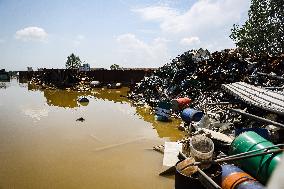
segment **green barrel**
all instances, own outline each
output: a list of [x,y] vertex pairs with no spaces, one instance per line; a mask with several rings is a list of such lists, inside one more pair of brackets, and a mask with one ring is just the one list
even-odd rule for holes
[[[274,155],[272,154],[268,154],[266,155],[258,156],[249,158],[242,160],[237,161],[242,168],[242,169],[249,173],[254,177],[258,179],[261,183],[266,184],[266,183],[279,162],[280,162],[281,156],[283,154],[278,154]],[[237,137],[234,140],[231,145],[230,154],[231,155],[233,155],[250,151],[254,150],[261,149],[275,145],[262,137],[256,133],[252,131],[248,131],[241,134]],[[275,147],[275,149],[280,149],[277,147]]]

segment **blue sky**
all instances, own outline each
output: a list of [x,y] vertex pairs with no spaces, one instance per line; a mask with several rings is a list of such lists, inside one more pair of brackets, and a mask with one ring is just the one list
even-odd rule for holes
[[124,67],[158,67],[168,62],[173,58],[187,50],[194,48],[207,48],[212,51],[235,47],[233,43],[229,38],[230,30],[233,24],[242,24],[247,17],[250,0],[171,0],[160,1],[151,0],[67,0],[0,0],[0,67],[9,70],[26,70],[27,65],[35,68],[64,68],[67,56],[74,53],[93,67],[101,67],[108,68],[113,64],[118,64]]

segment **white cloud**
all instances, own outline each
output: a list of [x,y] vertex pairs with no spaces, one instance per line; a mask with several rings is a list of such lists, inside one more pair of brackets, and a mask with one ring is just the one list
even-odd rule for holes
[[0,44],[6,43],[5,42],[5,40],[0,38]]
[[169,58],[167,48],[167,42],[169,41],[163,38],[155,38],[152,42],[148,43],[146,43],[143,41],[137,38],[134,34],[128,33],[116,37],[116,41],[117,41],[120,47],[120,58],[124,65],[122,66],[135,67],[156,67],[164,64]]
[[178,12],[171,8],[167,6],[151,6],[147,7],[138,9],[132,9],[133,12],[139,13],[142,17],[143,19],[148,20],[162,21],[163,22],[164,20],[171,19],[171,17],[176,17],[178,16]]
[[[212,46],[213,43],[215,48],[232,47],[233,43],[228,37],[233,24],[238,23],[242,20],[247,13],[250,3],[248,0],[198,0],[188,9],[184,11],[181,11],[168,6],[148,6],[148,7],[132,9],[132,11],[140,15],[143,20],[147,21],[158,22],[161,34],[162,35],[168,38],[180,41],[181,38],[186,38],[189,36],[197,36],[202,38],[201,46]],[[183,42],[192,42],[192,40],[183,40]]]
[[200,44],[200,40],[197,36],[193,36],[191,37],[187,37],[183,38],[180,40],[180,44],[183,45],[189,46],[192,45],[196,45]]
[[24,109],[22,110],[25,115],[30,117],[31,118],[35,121],[39,121],[42,117],[47,117],[49,112],[49,110],[45,109],[33,109],[27,108],[29,109]]
[[19,40],[26,41],[38,41],[43,42],[47,40],[48,35],[46,31],[42,28],[32,26],[34,27],[27,27],[17,31],[15,35],[15,38]]
[[139,13],[143,19],[148,20],[156,21],[160,21],[160,28],[165,32],[175,33],[193,31],[199,31],[204,28],[212,28],[221,27],[239,21],[242,12],[246,12],[249,4],[249,0],[200,0],[192,5],[190,9],[184,12],[179,11],[167,6],[152,6],[144,8],[137,9],[133,9],[133,11]]

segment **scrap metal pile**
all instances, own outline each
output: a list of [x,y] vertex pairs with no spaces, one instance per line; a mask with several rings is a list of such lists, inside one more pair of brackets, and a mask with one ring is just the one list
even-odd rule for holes
[[[216,131],[226,133],[226,129],[231,133],[232,124],[236,127],[245,123],[248,128],[258,124],[258,121],[248,120],[243,116],[236,115],[236,113],[229,111],[232,108],[245,110],[252,114],[282,122],[280,116],[272,114],[269,109],[271,101],[267,101],[267,97],[272,94],[268,91],[268,95],[263,95],[259,92],[260,96],[250,99],[252,95],[255,95],[253,90],[245,92],[249,85],[263,87],[259,91],[267,91],[267,88],[272,89],[280,94],[283,93],[284,81],[284,55],[277,57],[272,57],[265,55],[258,57],[252,57],[245,52],[238,49],[229,49],[210,54],[208,50],[199,49],[186,52],[174,59],[169,63],[156,70],[152,75],[143,79],[132,91],[129,96],[136,103],[140,105],[147,104],[153,107],[158,107],[158,115],[166,111],[161,111],[161,102],[165,103],[167,102],[171,104],[174,99],[186,97],[191,98],[190,107],[197,110],[203,111],[211,124],[209,128]],[[229,85],[236,82],[243,82],[247,86],[240,89],[238,95],[231,95],[234,91],[225,90],[234,88]],[[182,109],[176,110],[172,108],[172,116],[180,117]],[[271,97],[273,101],[282,103],[283,102]],[[278,108],[284,105],[275,105],[271,108],[277,107]],[[259,126],[266,127],[267,125],[259,124]],[[244,98],[249,100],[243,101]],[[266,107],[263,111],[262,107]],[[260,104],[259,99],[262,99]],[[258,88],[253,87],[254,90]]]
[[252,188],[263,189],[267,184],[282,156],[284,137],[284,77],[284,56],[277,57],[263,56],[258,58],[252,57],[240,50],[226,50],[211,54],[206,50],[201,49],[197,51],[193,50],[186,52],[176,58],[170,63],[160,68],[152,75],[143,79],[129,95],[138,104],[147,104],[156,108],[155,116],[158,121],[168,121],[174,115],[181,118],[188,137],[180,141],[174,142],[165,142],[165,145],[153,146],[154,150],[164,153],[163,166],[168,168],[160,172],[160,176],[175,174],[175,188],[226,188],[247,189]]
[[284,56],[278,57],[271,57],[267,55],[263,55],[261,58],[251,57],[245,52],[238,49],[231,50],[229,49],[218,52],[211,53],[207,50],[200,49],[198,50],[191,50],[186,52],[172,60],[172,62],[165,65],[158,69],[149,77],[145,77],[136,87],[129,96],[131,98],[140,103],[146,103],[152,106],[156,106],[159,101],[162,100],[169,99],[168,100],[180,97],[187,96],[194,100],[206,93],[206,98],[213,98],[213,102],[221,98],[222,100],[226,97],[222,91],[218,91],[223,83],[224,84],[242,81],[249,83],[267,87],[274,86],[282,86],[284,82],[280,82],[276,79],[271,79],[267,80],[266,77],[258,74],[262,72],[270,74],[275,74],[281,77],[284,73]]

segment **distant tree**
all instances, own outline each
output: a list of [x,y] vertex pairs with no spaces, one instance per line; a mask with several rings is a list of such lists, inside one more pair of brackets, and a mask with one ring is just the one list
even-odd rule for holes
[[251,0],[251,4],[250,9],[248,12],[248,19],[243,26],[234,25],[230,37],[235,42],[238,47],[242,48],[255,55],[263,53],[267,53],[271,55],[278,55],[284,52],[284,0]]
[[77,56],[72,53],[71,55],[67,57],[67,60],[65,65],[66,67],[66,69],[75,69],[79,68],[79,67],[81,64],[82,63],[79,57],[80,56]]
[[120,68],[120,66],[116,64],[114,64],[110,66],[110,69],[113,70],[119,70]]

